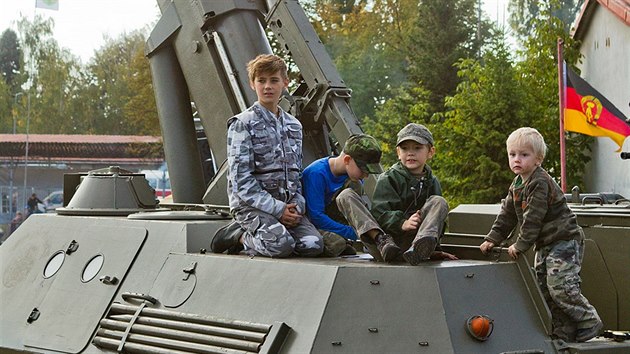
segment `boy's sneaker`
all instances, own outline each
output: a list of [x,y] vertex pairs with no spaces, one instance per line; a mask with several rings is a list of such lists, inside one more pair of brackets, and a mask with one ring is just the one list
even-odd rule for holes
[[601,320],[598,320],[598,321],[593,327],[581,329],[578,329],[576,335],[576,341],[579,342],[585,342],[597,336],[603,327],[603,324]]
[[408,250],[404,252],[403,256],[407,262],[414,266],[428,259],[434,251],[437,244],[437,237],[421,237],[414,240],[412,245]]
[[395,260],[400,255],[401,251],[399,247],[395,243],[392,237],[386,234],[381,235],[377,236],[376,241],[378,250],[381,254],[384,261],[387,262],[391,262]]

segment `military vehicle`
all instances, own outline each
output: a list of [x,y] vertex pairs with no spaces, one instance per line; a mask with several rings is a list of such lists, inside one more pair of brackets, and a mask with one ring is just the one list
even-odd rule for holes
[[630,329],[629,248],[630,215],[626,204],[591,208],[590,204],[580,208],[580,219],[589,236],[584,267],[584,292],[597,307],[605,323],[606,335],[585,343],[567,343],[551,338],[550,314],[537,287],[527,256],[513,262],[500,248],[490,257],[482,256],[477,248],[498,210],[496,206],[461,206],[452,211],[445,247],[462,260],[428,262],[420,266],[374,263],[360,256],[347,258],[281,259],[207,253],[214,232],[229,222],[224,168],[220,168],[206,189],[190,103],[194,102],[216,162],[226,159],[226,120],[256,100],[247,83],[244,64],[258,54],[272,52],[265,32],[269,29],[298,66],[302,79],[297,88],[283,100],[283,107],[301,119],[305,135],[305,163],[336,151],[330,137],[340,142],[361,129],[348,103],[351,95],[297,1],[216,0],[160,1],[161,17],[147,41],[146,53],[150,61],[171,182],[173,203],[158,203],[144,176],[115,167],[65,176],[64,189],[66,205],[54,214],[33,215],[0,248],[1,269],[0,346],[2,353],[99,353],[116,352],[143,353],[630,353],[628,333],[619,330]]

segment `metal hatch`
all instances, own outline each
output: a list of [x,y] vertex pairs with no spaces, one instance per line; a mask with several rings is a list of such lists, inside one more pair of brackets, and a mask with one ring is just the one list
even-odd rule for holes
[[[24,320],[28,322],[24,342],[24,346],[69,353],[79,353],[87,345],[100,320],[106,311],[146,237],[147,230],[143,228],[120,228],[97,226],[86,226],[83,230],[66,238],[55,238],[55,241],[63,239],[64,244],[58,246],[65,254],[63,262],[59,261],[59,251],[53,252],[50,260],[42,270],[42,276],[52,283],[41,304],[35,304],[30,316]],[[56,265],[63,264],[53,273],[49,269],[51,262]]]

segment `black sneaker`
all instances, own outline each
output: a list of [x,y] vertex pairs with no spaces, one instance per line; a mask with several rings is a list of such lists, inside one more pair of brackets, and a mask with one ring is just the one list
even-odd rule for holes
[[218,229],[211,242],[211,250],[215,253],[224,253],[226,250],[228,254],[237,254],[244,249],[243,245],[240,243],[240,239],[244,232],[244,231],[236,221],[233,221]]
[[387,262],[391,262],[397,259],[401,252],[400,248],[396,245],[393,239],[390,235],[384,234],[378,236],[376,240],[378,250],[381,254],[384,261]]
[[412,245],[408,250],[404,252],[403,256],[407,262],[414,266],[419,264],[424,261],[429,259],[435,248],[437,244],[437,237],[422,237],[415,240]]
[[595,325],[589,328],[579,329],[577,330],[576,337],[576,341],[579,342],[585,342],[597,336],[602,328],[603,328],[603,324],[601,320],[599,320]]

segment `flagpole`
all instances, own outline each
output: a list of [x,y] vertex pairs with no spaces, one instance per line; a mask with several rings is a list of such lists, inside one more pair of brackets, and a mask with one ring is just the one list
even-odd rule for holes
[[564,109],[566,105],[566,95],[565,74],[565,69],[562,50],[563,44],[563,40],[559,37],[557,41],[558,63],[558,76],[559,98],[559,112],[560,156],[561,184],[561,188],[564,193],[566,193],[566,160],[565,145],[564,122]]

